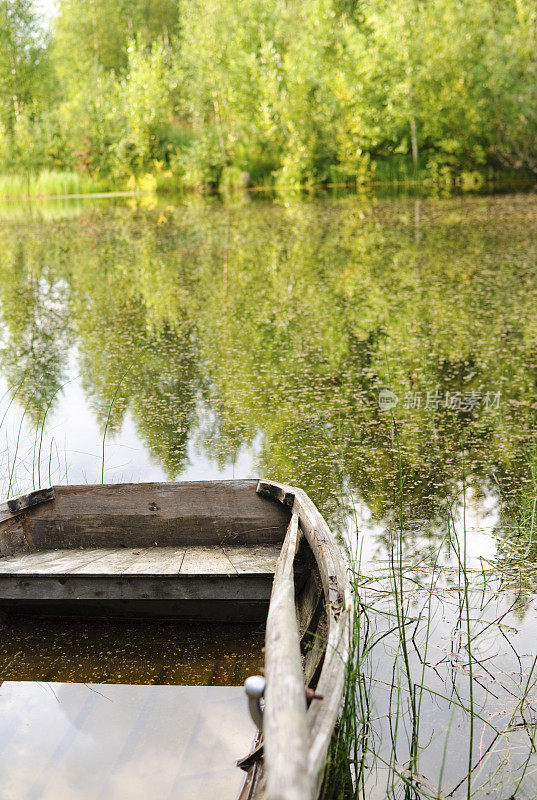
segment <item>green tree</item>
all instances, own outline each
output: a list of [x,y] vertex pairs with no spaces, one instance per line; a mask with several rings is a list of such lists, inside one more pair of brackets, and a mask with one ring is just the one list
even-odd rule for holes
[[162,144],[171,121],[174,106],[173,95],[176,86],[174,72],[170,64],[169,50],[162,41],[154,42],[149,52],[138,42],[131,42],[128,49],[128,67],[125,74],[116,85],[115,90],[117,94],[117,114],[122,121],[121,129],[112,147],[115,160],[115,170],[120,174],[138,173],[151,167],[151,160],[162,155]]
[[128,67],[128,43],[137,37],[144,46],[150,46],[156,39],[161,38],[168,42],[177,35],[179,20],[177,3],[173,0],[59,0],[57,12],[54,18],[54,43],[53,56],[62,84],[70,91],[77,91],[80,85],[93,80],[102,72],[113,71],[117,74]]
[[46,67],[47,41],[32,0],[0,0],[0,122],[11,139],[13,139],[16,126],[29,106],[40,96],[46,83]]
[[31,0],[0,0],[0,162],[26,172],[44,167],[75,168],[93,175],[120,178],[155,168],[171,171],[188,186],[241,186],[245,182],[299,184],[368,178],[370,163],[402,161],[417,175],[425,166],[436,181],[459,179],[464,171],[504,166],[537,172],[537,14],[533,0],[402,0],[396,3],[385,0],[195,0],[59,0],[50,35],[43,30]]

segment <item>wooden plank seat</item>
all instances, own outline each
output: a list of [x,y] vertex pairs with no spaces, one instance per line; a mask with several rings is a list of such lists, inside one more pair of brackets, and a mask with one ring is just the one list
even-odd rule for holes
[[239,545],[213,546],[61,549],[55,550],[38,550],[0,558],[0,600],[58,600],[62,599],[83,600],[147,600],[151,598],[170,600],[227,600],[268,602],[280,546],[276,545],[243,546]]
[[0,576],[13,574],[28,576],[54,575],[67,577],[73,575],[97,576],[104,575],[190,576],[217,575],[228,577],[239,575],[248,575],[273,577],[280,550],[279,545],[268,545],[251,547],[229,545],[224,547],[207,546],[193,547],[99,548],[39,550],[6,557],[0,559]]
[[77,601],[93,602],[87,613],[108,609],[105,601],[128,604],[131,612],[137,610],[133,603],[145,602],[148,606],[141,613],[170,615],[176,611],[178,616],[195,619],[240,619],[242,611],[247,620],[266,614],[275,570],[280,550],[280,544],[248,545],[111,548],[69,548],[30,551],[0,558],[0,600],[12,610],[24,611],[28,605]]
[[0,504],[0,609],[8,612],[105,614],[167,616],[216,620],[265,619],[275,567],[290,512],[256,493],[257,481],[125,484],[89,486],[59,486],[35,492]]

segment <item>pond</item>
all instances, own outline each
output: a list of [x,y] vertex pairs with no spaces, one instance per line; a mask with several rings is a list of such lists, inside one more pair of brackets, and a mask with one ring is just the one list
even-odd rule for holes
[[342,738],[356,743],[352,753],[362,794],[370,798],[532,798],[536,796],[537,672],[536,578],[537,536],[537,195],[450,198],[292,197],[228,203],[203,198],[168,204],[144,199],[122,204],[88,202],[5,207],[1,210],[0,357],[2,368],[0,485],[5,496],[46,484],[249,477],[259,475],[303,486],[351,548],[358,610],[355,691],[350,690]]

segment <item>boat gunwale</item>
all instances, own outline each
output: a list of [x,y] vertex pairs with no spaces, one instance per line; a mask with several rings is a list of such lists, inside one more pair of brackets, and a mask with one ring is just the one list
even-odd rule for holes
[[277,501],[290,509],[292,514],[297,514],[300,527],[312,550],[321,579],[325,601],[328,624],[328,632],[323,663],[315,690],[322,699],[311,703],[306,713],[309,729],[308,774],[312,791],[312,800],[318,796],[323,780],[330,743],[335,725],[340,712],[343,696],[352,629],[352,595],[346,567],[341,550],[328,525],[314,503],[302,489],[277,482],[260,480],[256,492]]

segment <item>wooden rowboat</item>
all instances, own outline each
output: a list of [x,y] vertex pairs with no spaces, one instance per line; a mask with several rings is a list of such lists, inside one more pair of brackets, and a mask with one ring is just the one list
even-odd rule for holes
[[40,490],[0,505],[0,608],[12,613],[100,616],[169,616],[217,621],[266,620],[265,675],[247,680],[250,711],[260,727],[251,753],[239,763],[246,774],[239,800],[313,800],[320,794],[329,744],[340,709],[349,650],[351,607],[350,592],[342,553],[319,511],[302,490],[271,481],[234,481],[66,486]]

